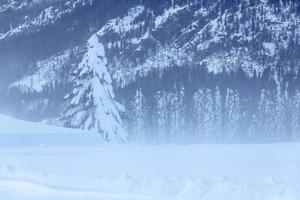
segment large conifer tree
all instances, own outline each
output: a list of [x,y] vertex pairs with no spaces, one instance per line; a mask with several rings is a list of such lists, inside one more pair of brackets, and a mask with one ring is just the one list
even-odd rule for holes
[[105,51],[104,47],[100,42],[97,35],[93,35],[89,40],[86,47],[87,51],[84,56],[82,61],[74,72],[73,81],[74,85],[74,89],[66,98],[68,106],[63,115],[62,119],[66,126],[88,130],[94,130],[99,132],[105,140],[110,141],[118,142],[127,140],[127,135],[123,127],[123,123],[119,113],[123,111],[123,107],[115,101],[115,97],[112,86],[112,80],[107,68],[107,61],[105,55]]

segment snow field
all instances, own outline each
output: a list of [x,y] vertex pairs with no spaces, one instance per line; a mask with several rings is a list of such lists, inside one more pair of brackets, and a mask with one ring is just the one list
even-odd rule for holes
[[23,199],[37,200],[52,199],[119,199],[188,200],[249,200],[298,200],[300,196],[300,159],[298,155],[300,144],[274,144],[272,145],[208,145],[186,146],[137,146],[133,145],[125,146],[108,145],[96,146],[52,147],[30,147],[1,149],[0,156],[0,199],[6,200]]
[[103,143],[100,136],[91,132],[54,127],[41,124],[31,123],[0,115],[0,200],[96,200],[102,199],[109,200],[258,200],[300,200],[300,143],[279,144],[227,145],[191,145],[187,146],[177,145],[120,145]]

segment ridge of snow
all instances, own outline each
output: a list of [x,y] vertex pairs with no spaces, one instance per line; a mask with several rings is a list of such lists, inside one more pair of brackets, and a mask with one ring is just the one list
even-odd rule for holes
[[56,133],[65,134],[90,134],[93,132],[87,131],[79,130],[48,125],[40,123],[29,122],[17,119],[14,118],[6,115],[0,114],[0,134],[6,134],[4,135],[11,134],[23,134],[21,135],[28,134],[52,134]]
[[165,22],[170,18],[177,14],[179,12],[189,7],[187,6],[189,5],[181,6],[176,5],[175,7],[170,7],[170,8],[165,10],[162,15],[157,16],[155,20],[155,28],[157,28]]
[[103,143],[103,139],[97,132],[91,131],[86,131],[77,129],[65,128],[56,126],[52,126],[41,123],[37,123],[20,120],[6,115],[0,114],[0,148],[24,147],[31,146],[50,146],[87,145],[93,145]]
[[[8,38],[12,36],[14,36],[26,31],[32,32],[39,31],[39,27],[45,26],[51,24],[53,24],[58,20],[64,16],[71,13],[72,12],[79,6],[83,6],[87,4],[92,4],[93,0],[71,0],[69,1],[65,1],[61,7],[53,6],[47,7],[41,10],[39,14],[36,16],[28,17],[30,16],[24,16],[23,22],[18,24],[14,27],[11,27],[11,29],[4,33],[0,33],[0,40],[3,40]],[[22,9],[22,8],[30,6],[31,5],[26,2],[22,2],[20,6],[16,7],[14,5],[15,2],[10,2],[12,3],[8,5],[0,10],[0,13],[4,11],[9,8],[18,9]],[[31,4],[37,3],[35,4],[43,3],[36,1]]]
[[107,22],[106,24],[97,34],[100,36],[104,35],[106,31],[112,31],[116,33],[121,35],[125,35],[128,32],[133,29],[139,28],[140,27],[139,24],[135,24],[132,22],[144,12],[145,8],[144,6],[137,6],[135,7],[130,9],[125,17],[113,19]]

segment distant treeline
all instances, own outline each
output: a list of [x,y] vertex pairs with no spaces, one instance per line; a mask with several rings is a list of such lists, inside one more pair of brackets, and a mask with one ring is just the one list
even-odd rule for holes
[[177,67],[166,70],[159,75],[155,72],[144,77],[138,76],[133,84],[118,91],[120,101],[127,109],[127,126],[133,141],[157,142],[167,143],[171,142],[202,143],[232,143],[265,142],[294,141],[300,139],[300,104],[299,79],[296,73],[289,82],[282,79],[280,83],[276,82],[275,74],[268,70],[262,74],[249,77],[242,71],[229,73],[225,72],[217,75],[208,72],[203,68],[190,68]]

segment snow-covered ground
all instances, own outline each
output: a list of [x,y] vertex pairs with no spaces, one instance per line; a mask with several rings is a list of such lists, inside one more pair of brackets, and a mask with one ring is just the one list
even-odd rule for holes
[[[148,145],[118,145],[98,143],[85,139],[84,135],[67,129],[69,140],[74,142],[64,143],[58,142],[61,135],[51,133],[44,139],[37,134],[19,134],[19,144],[9,143],[0,147],[0,200],[103,200],[216,200],[300,200],[300,144],[232,145],[193,145],[189,146],[169,145],[160,146]],[[5,132],[0,120],[2,139],[9,136]],[[46,142],[52,136],[52,143]],[[82,143],[77,140],[80,136]],[[29,141],[36,140],[34,144]],[[38,145],[39,141],[42,145]]]
[[0,148],[8,147],[27,146],[42,146],[65,145],[74,145],[78,144],[83,145],[99,144],[103,142],[100,135],[94,132],[78,130],[58,127],[45,125],[40,123],[33,123],[20,120],[4,115],[0,114]]

